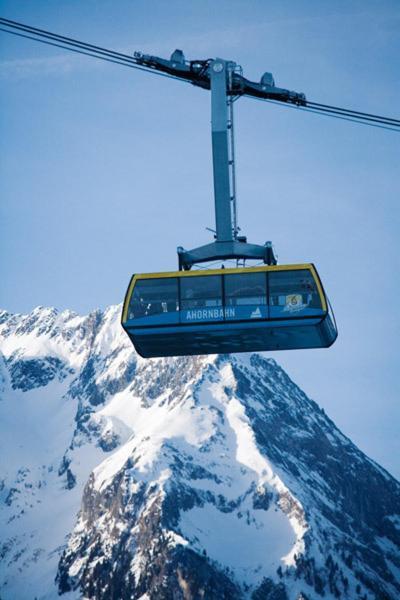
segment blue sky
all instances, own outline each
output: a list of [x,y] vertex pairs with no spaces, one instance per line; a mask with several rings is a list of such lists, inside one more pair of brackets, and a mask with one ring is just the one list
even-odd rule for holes
[[[205,227],[214,225],[212,188],[209,93],[189,85],[145,74],[0,33],[1,136],[0,141],[1,236],[0,241],[0,305],[11,311],[26,312],[39,304],[73,309],[82,313],[121,301],[131,273],[176,268],[176,246],[192,247],[210,241]],[[254,244],[273,240],[281,262],[315,262],[334,306],[340,332],[338,341],[330,350],[277,353],[273,356],[361,448],[399,477],[400,473],[398,342],[400,319],[397,301],[399,294],[399,134],[388,132],[242,98],[236,105],[236,137],[239,221],[242,230]],[[34,2],[0,1],[2,16],[131,54],[135,49],[166,57],[178,46],[190,58],[222,57],[241,63],[246,77],[257,80],[265,70],[273,72],[277,85],[305,93],[310,100],[399,118],[398,58],[400,54],[400,4],[396,1],[327,2],[262,0],[178,1],[38,1]]]

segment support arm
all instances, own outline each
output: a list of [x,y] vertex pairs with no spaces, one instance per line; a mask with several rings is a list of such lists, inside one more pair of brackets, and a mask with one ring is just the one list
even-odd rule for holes
[[233,241],[235,234],[232,216],[232,203],[231,199],[233,195],[231,188],[229,157],[228,122],[228,110],[227,95],[229,71],[227,63],[219,58],[210,63],[211,83],[211,113],[213,169],[216,228],[216,242]]
[[213,260],[240,259],[253,259],[262,260],[267,264],[276,264],[277,261],[270,241],[263,246],[248,244],[245,237],[237,235],[233,140],[232,97],[245,95],[302,105],[306,104],[305,95],[276,87],[272,75],[266,72],[262,77],[260,83],[252,82],[243,77],[240,69],[235,63],[217,58],[187,62],[181,50],[175,50],[170,60],[162,59],[157,57],[135,53],[137,63],[174,76],[211,91],[211,113],[213,168],[216,228],[215,242],[187,251],[180,247],[178,249],[179,269],[190,269],[194,264]]

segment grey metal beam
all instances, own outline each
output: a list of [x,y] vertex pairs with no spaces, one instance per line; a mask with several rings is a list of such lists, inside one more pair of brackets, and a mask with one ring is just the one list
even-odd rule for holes
[[197,263],[219,260],[238,259],[260,260],[269,265],[274,265],[278,263],[274,254],[271,242],[266,242],[264,246],[234,240],[227,242],[215,242],[190,250],[185,250],[181,247],[177,248],[179,264],[179,270],[183,269],[187,270]]
[[233,129],[233,99],[245,95],[273,99],[298,105],[305,104],[305,95],[275,87],[272,75],[266,72],[259,83],[251,82],[243,77],[241,69],[236,63],[218,58],[214,59],[187,61],[180,50],[176,50],[168,60],[135,52],[135,58],[138,63],[175,76],[211,91],[211,117],[215,218],[216,226],[214,242],[188,251],[179,246],[178,251],[179,269],[190,269],[194,264],[214,260],[241,259],[260,260],[271,265],[277,262],[271,242],[267,242],[264,246],[247,243],[246,237],[238,236],[238,229],[236,210],[234,146]]
[[218,58],[210,62],[211,97],[212,148],[216,229],[216,241],[221,242],[234,240],[234,229],[232,221],[230,173],[229,167],[228,112],[227,94],[228,82],[228,62]]

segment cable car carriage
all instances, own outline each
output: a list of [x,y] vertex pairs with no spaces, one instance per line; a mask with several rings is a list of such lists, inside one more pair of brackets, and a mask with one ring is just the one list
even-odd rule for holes
[[136,275],[132,277],[126,296],[123,309],[122,324],[139,354],[144,357],[149,357],[298,349],[330,347],[338,336],[335,321],[315,267],[311,264],[208,270],[205,275],[203,271],[184,271]]

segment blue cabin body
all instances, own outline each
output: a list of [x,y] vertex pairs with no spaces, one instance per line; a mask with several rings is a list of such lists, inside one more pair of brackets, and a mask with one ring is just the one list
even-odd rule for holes
[[127,290],[122,315],[122,325],[138,353],[145,358],[170,356],[281,350],[330,347],[337,337],[336,324],[316,269],[313,264],[302,264],[198,271],[183,271],[134,275]]

